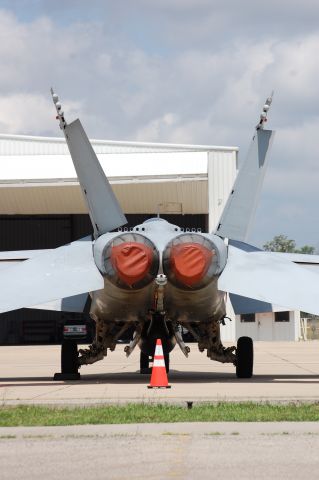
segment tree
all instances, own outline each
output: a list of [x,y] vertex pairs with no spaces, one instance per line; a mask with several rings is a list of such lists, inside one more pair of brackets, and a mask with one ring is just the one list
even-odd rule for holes
[[315,247],[307,245],[300,248],[296,248],[296,242],[293,240],[288,238],[286,235],[281,234],[276,236],[270,241],[266,242],[262,247],[267,251],[279,252],[294,253],[310,254],[314,254],[315,250]]
[[290,253],[295,252],[296,245],[295,241],[290,239],[285,235],[280,235],[274,236],[273,240],[269,241],[263,245],[263,247],[266,251],[283,252],[288,252]]
[[307,245],[304,246],[299,249],[296,249],[295,252],[298,253],[307,254],[311,254],[311,255],[315,253],[315,247]]

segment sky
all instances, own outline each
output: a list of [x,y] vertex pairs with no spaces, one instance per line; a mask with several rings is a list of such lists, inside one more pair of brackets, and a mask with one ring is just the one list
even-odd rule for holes
[[103,139],[238,146],[240,162],[244,159],[265,99],[274,90],[274,98],[267,126],[277,131],[250,241],[259,247],[279,233],[295,240],[298,246],[312,245],[319,249],[318,207],[319,203],[319,158],[317,142],[319,127],[319,2],[315,0],[269,0],[265,2],[246,0],[67,0],[61,2],[50,0],[0,0],[0,133],[58,136],[49,90],[51,86],[60,94],[66,118],[80,117],[90,137]]

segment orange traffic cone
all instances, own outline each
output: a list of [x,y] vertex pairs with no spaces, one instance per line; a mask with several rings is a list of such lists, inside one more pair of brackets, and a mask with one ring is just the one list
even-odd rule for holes
[[150,385],[148,385],[148,388],[172,388],[168,383],[168,379],[166,371],[163,351],[162,344],[161,340],[157,338],[152,371]]

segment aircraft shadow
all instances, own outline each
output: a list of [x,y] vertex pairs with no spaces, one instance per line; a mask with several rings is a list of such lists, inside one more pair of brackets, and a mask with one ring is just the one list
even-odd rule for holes
[[[245,383],[254,384],[271,383],[278,384],[283,383],[288,385],[291,384],[314,384],[319,383],[319,375],[313,374],[297,375],[275,374],[257,375],[249,379],[237,379],[235,373],[201,372],[180,372],[172,369],[169,374],[169,382],[173,384],[198,384],[213,383],[217,384],[238,383],[242,384]],[[53,375],[50,377],[16,377],[0,378],[0,389],[5,387],[56,386],[62,382],[67,385],[82,384],[125,384],[148,385],[150,378],[149,374],[142,375],[138,372],[122,372],[119,373],[81,374],[81,380],[71,381],[53,381]]]

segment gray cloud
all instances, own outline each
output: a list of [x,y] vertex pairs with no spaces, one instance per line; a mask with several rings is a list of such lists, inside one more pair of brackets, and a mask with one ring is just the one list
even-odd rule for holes
[[263,102],[271,90],[276,89],[269,123],[278,130],[252,238],[259,245],[276,233],[287,233],[299,242],[317,244],[319,240],[318,228],[314,227],[318,198],[316,183],[318,176],[316,145],[319,117],[317,110],[319,65],[316,61],[319,47],[318,12],[319,6],[313,1],[297,2],[252,2],[196,0],[127,1],[91,2],[65,0],[62,5],[51,1],[31,2],[13,1],[0,3],[7,9],[0,10],[0,51],[1,71],[0,132],[58,135],[48,91],[52,84],[60,94],[68,118],[80,115],[91,137],[101,138],[239,145],[242,157],[246,151]]

